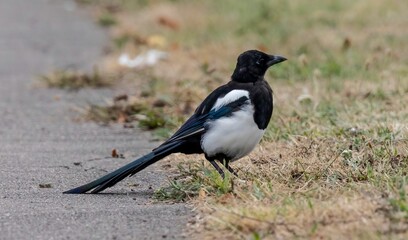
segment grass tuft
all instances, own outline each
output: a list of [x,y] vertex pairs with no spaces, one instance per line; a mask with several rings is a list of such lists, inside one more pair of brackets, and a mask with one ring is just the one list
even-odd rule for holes
[[105,13],[101,15],[100,15],[98,20],[98,24],[104,27],[110,27],[117,24],[117,20],[110,14],[109,13]]
[[90,87],[97,88],[110,86],[113,83],[108,78],[100,74],[97,69],[94,69],[93,73],[87,74],[75,71],[67,70],[61,70],[55,71],[49,74],[41,76],[39,79],[49,87],[65,89],[70,90],[78,90],[85,87]]
[[158,189],[155,193],[155,198],[159,200],[184,201],[197,197],[205,198],[207,196],[222,196],[232,192],[233,186],[232,176],[228,173],[226,173],[226,178],[222,179],[217,171],[211,167],[205,166],[204,162],[196,163],[190,162],[186,164],[179,164],[178,169],[179,175],[170,181],[168,186]]
[[87,119],[105,125],[113,123],[117,123],[124,124],[125,127],[134,128],[133,123],[137,122],[139,127],[146,130],[155,130],[154,134],[158,137],[163,138],[169,137],[171,131],[184,119],[181,117],[174,117],[167,112],[166,112],[161,108],[153,108],[147,100],[139,100],[135,98],[130,98],[126,95],[117,97],[115,101],[107,105],[90,105],[86,112],[85,117]]

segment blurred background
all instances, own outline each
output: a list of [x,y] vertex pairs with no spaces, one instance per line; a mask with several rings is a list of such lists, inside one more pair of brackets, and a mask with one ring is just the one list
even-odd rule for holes
[[[257,49],[273,54],[281,54],[290,60],[270,70],[266,77],[275,91],[276,114],[287,123],[292,123],[293,117],[308,120],[297,126],[288,126],[275,119],[270,137],[275,139],[286,138],[291,134],[312,135],[338,125],[345,128],[360,124],[372,126],[380,124],[402,122],[408,115],[400,100],[405,97],[407,90],[407,51],[408,31],[405,27],[408,21],[404,14],[408,8],[408,3],[402,0],[344,1],[267,1],[263,0],[247,1],[213,1],[153,0],[149,1],[123,0],[77,0],[80,5],[89,9],[92,13],[96,22],[107,29],[111,38],[111,44],[106,49],[107,56],[98,69],[118,83],[123,79],[135,87],[128,94],[145,98],[144,105],[162,108],[166,116],[172,115],[172,119],[161,120],[160,116],[150,125],[163,125],[167,122],[174,122],[173,127],[181,123],[177,116],[190,114],[207,93],[228,80],[235,66],[237,56],[247,49]],[[99,121],[108,121],[107,116],[94,116]],[[123,113],[118,121],[128,121],[124,115],[130,114]],[[160,115],[156,110],[146,115]]]

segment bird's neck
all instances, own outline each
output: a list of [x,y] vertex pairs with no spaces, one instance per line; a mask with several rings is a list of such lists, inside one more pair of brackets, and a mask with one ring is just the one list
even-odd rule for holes
[[238,68],[240,69],[235,69],[235,70],[232,75],[231,78],[232,81],[246,83],[260,81],[262,81],[264,78],[263,74],[262,76],[258,74],[252,72],[247,69],[243,68]]
[[259,76],[250,74],[240,74],[237,76],[234,75],[234,73],[231,77],[231,80],[236,82],[247,83],[253,82],[254,83],[258,81],[260,81],[264,80],[263,76]]

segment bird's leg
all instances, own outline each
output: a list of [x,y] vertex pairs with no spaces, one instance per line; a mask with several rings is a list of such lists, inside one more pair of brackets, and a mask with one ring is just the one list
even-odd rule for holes
[[221,176],[224,180],[225,177],[225,173],[223,171],[218,165],[215,161],[216,160],[210,160],[209,162],[211,163]]
[[234,169],[232,169],[227,163],[226,167],[228,171],[237,177],[238,177],[238,175]]
[[236,174],[235,170],[230,167],[228,159],[227,161],[225,158],[222,162],[222,163],[228,171],[237,177],[238,177],[237,172]]

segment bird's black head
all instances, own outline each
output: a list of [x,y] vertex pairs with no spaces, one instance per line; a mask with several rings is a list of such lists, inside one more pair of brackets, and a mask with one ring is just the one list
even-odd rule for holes
[[239,56],[237,60],[237,64],[233,74],[231,78],[233,81],[242,82],[254,82],[259,80],[263,80],[265,73],[269,67],[273,65],[287,60],[286,58],[279,56],[273,55],[269,55],[260,51],[254,50],[250,50],[243,53]]

